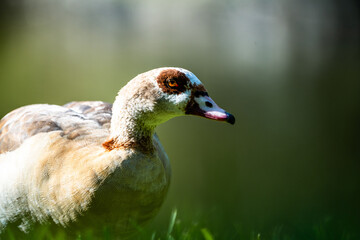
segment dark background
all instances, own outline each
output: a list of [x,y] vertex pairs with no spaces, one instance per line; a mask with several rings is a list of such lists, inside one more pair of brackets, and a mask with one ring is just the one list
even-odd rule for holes
[[212,98],[221,106],[236,116],[237,123],[233,126],[194,117],[186,117],[174,119],[158,127],[158,133],[171,160],[173,169],[172,183],[168,197],[159,215],[149,227],[162,229],[173,207],[177,207],[181,219],[205,219],[214,235],[224,236],[242,228],[265,231],[281,227],[282,231],[297,232],[306,237],[306,230],[322,224],[329,224],[331,231],[349,232],[354,236],[359,233],[360,213],[360,14],[358,1],[311,0],[271,1],[251,0],[149,1],[83,0],[50,1],[40,0],[2,0],[0,4],[0,117],[20,106],[35,103],[63,104],[75,100],[100,100],[112,102],[118,90],[129,80],[139,73],[161,66],[179,66],[193,71],[206,86]]

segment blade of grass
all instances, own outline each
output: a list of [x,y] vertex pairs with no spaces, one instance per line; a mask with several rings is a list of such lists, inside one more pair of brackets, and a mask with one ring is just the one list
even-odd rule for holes
[[172,212],[170,219],[168,230],[167,235],[167,239],[172,239],[171,233],[172,233],[176,218],[177,214],[177,209],[174,209]]
[[203,228],[202,227],[201,232],[205,240],[214,240],[213,236],[212,235],[207,228]]

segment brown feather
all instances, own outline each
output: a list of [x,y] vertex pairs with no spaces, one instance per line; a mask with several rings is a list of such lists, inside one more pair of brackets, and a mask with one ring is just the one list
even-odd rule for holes
[[[110,124],[112,113],[112,104],[98,101],[94,102],[89,101],[83,102],[72,102],[63,106],[63,114],[49,110],[54,106],[45,104],[39,105],[32,105],[23,107],[15,110],[6,115],[0,122],[0,154],[6,152],[15,150],[28,138],[42,132],[61,131],[63,136],[71,140],[91,133],[92,127],[102,128],[108,131]],[[37,111],[32,111],[33,106],[38,106]],[[57,108],[61,108],[60,106],[56,106]],[[80,120],[87,120],[85,121],[78,121]]]

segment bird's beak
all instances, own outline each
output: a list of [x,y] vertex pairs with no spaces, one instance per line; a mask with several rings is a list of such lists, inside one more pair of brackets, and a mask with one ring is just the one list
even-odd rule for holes
[[194,97],[188,104],[186,108],[186,114],[196,115],[199,116],[214,120],[227,122],[231,124],[235,124],[235,117],[231,114],[227,112],[223,109],[218,106],[209,96],[200,96],[198,97]]

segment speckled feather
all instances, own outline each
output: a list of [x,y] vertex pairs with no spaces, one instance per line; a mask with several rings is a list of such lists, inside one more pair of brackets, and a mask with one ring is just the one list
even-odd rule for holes
[[14,150],[20,146],[24,140],[39,133],[43,132],[60,131],[63,136],[69,139],[74,139],[78,137],[84,137],[93,133],[93,129],[103,129],[105,132],[109,130],[112,113],[111,110],[112,104],[99,101],[89,102],[91,101],[84,101],[82,102],[71,102],[63,106],[43,104],[31,105],[17,109],[6,115],[0,122],[0,153]]

